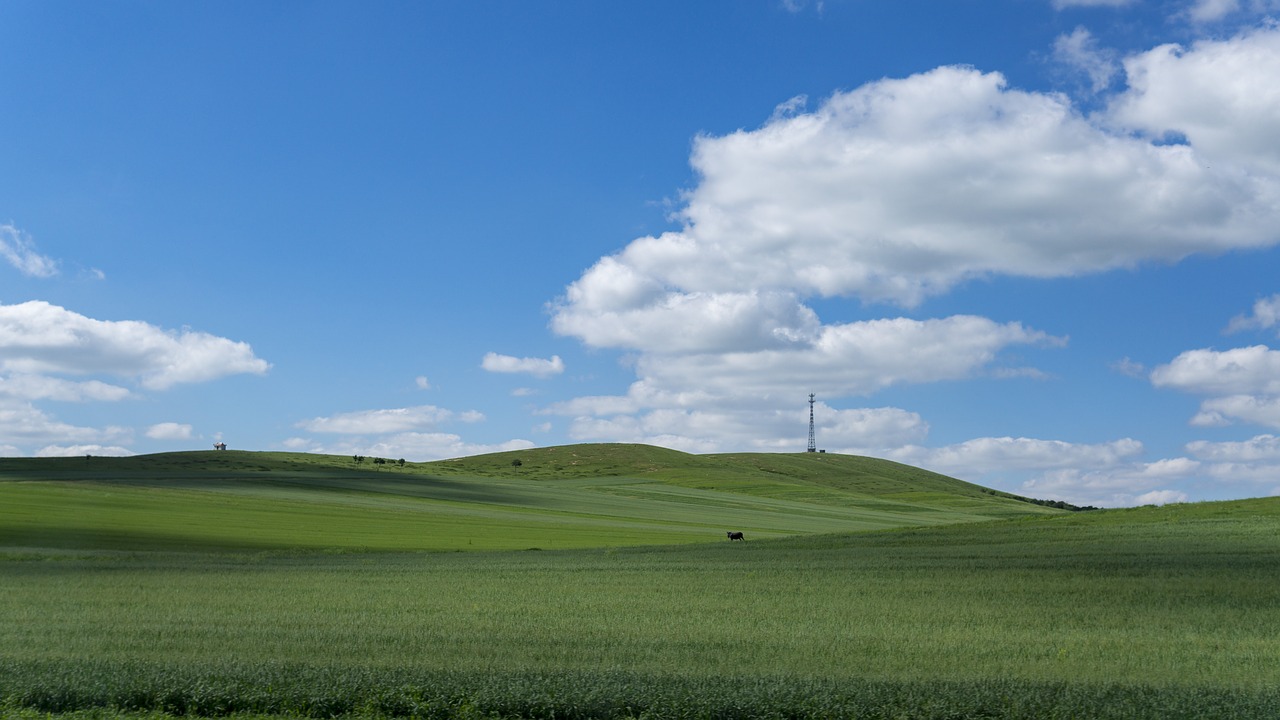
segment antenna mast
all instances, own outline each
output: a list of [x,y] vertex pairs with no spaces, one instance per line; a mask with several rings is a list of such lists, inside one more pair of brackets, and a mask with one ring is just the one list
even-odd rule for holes
[[809,418],[808,439],[807,452],[817,452],[816,444],[814,420],[814,400],[815,396],[812,392],[809,396],[810,414]]

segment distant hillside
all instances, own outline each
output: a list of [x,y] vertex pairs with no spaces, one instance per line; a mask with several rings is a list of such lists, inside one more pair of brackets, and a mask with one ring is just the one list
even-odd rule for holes
[[0,546],[140,550],[462,550],[589,547],[722,541],[726,530],[744,531],[749,539],[946,524],[1060,512],[969,483],[889,461],[827,453],[694,455],[645,445],[589,444],[525,450],[426,463],[402,463],[397,459],[244,451],[195,451],[130,457],[0,458]]
[[916,467],[877,458],[826,453],[738,453],[698,455],[641,444],[598,443],[503,452],[427,463],[432,472],[483,477],[523,478],[529,480],[555,480],[596,477],[635,477],[686,487],[812,501],[824,504],[891,504],[963,507],[996,515],[1036,513],[1025,506],[1030,499],[976,485]]

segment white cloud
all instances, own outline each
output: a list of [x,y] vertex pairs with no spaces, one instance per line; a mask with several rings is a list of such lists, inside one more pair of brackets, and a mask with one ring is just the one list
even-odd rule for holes
[[[900,318],[835,325],[823,328],[811,343],[778,350],[692,354],[648,353],[635,362],[639,380],[632,385],[627,395],[583,397],[551,406],[550,413],[581,417],[638,415],[666,409],[730,412],[745,411],[747,417],[759,418],[797,395],[797,388],[809,388],[825,396],[866,395],[896,384],[936,382],[974,377],[996,361],[999,352],[1012,344],[1053,345],[1062,341],[1014,323],[1002,325],[981,317],[958,316],[924,321]],[[733,446],[738,442],[726,424],[708,423],[709,440]],[[579,438],[594,437],[594,432],[580,434]]]
[[1239,0],[1195,0],[1186,12],[1188,17],[1195,23],[1205,23],[1214,22],[1240,10]]
[[1013,471],[1083,468],[1109,468],[1130,462],[1143,451],[1142,442],[1129,438],[1098,444],[1078,444],[1055,440],[1005,437],[978,438],[941,448],[906,447],[888,454],[891,458],[957,477],[971,478]]
[[315,418],[299,422],[296,426],[310,432],[347,436],[336,440],[319,441],[312,438],[294,437],[283,441],[283,446],[292,451],[344,455],[359,455],[389,458],[403,458],[410,461],[425,461],[532,447],[532,443],[521,438],[494,444],[483,444],[464,441],[459,435],[439,431],[438,426],[448,423],[477,423],[485,420],[485,416],[476,410],[455,411],[430,405],[412,407],[356,411]]
[[52,277],[58,273],[57,261],[36,252],[34,241],[11,223],[0,224],[0,257],[24,275],[41,278]]
[[564,372],[564,363],[558,355],[549,359],[535,358],[518,358],[491,352],[485,355],[482,361],[482,368],[490,372],[505,373],[518,373],[529,374],[540,378],[544,378]]
[[1207,349],[1190,350],[1180,354],[1171,363],[1157,367],[1151,374],[1151,381],[1156,387],[1169,388],[1191,393],[1213,395],[1250,394],[1280,394],[1280,352],[1263,345],[1222,351]]
[[851,409],[844,410],[830,409],[820,404],[815,406],[815,430],[821,440],[820,445],[824,448],[840,448],[855,452],[879,451],[883,449],[900,447],[925,440],[930,426],[916,413],[892,407]]
[[[643,403],[636,400],[629,396],[583,396],[567,401],[556,403],[549,407],[545,412],[562,415],[573,416],[603,416],[628,414],[637,412],[643,407]],[[633,385],[632,391],[637,390]]]
[[117,401],[132,397],[130,391],[124,388],[95,380],[78,382],[41,375],[15,374],[8,376],[0,376],[0,396],[29,400],[51,400],[65,402],[104,401]]
[[431,389],[431,384],[426,376],[418,376],[415,380],[415,385],[418,389],[423,390],[427,390]]
[[1243,315],[1232,318],[1225,332],[1232,333],[1254,329],[1268,329],[1276,326],[1280,321],[1280,294],[1257,300],[1250,315]]
[[535,445],[528,440],[516,439],[496,444],[479,444],[465,442],[455,434],[407,432],[394,434],[372,441],[346,441],[328,444],[318,444],[299,438],[293,438],[288,446],[291,450],[336,455],[357,455],[398,459],[403,458],[412,463],[531,448]]
[[1210,397],[1202,401],[1200,410],[1190,421],[1193,426],[1218,428],[1238,420],[1280,429],[1280,352],[1262,345],[1224,350],[1201,349],[1184,352],[1168,364],[1156,368],[1150,375],[1152,385]]
[[1250,395],[1231,395],[1226,397],[1211,398],[1202,402],[1201,410],[1192,420],[1191,425],[1206,427],[1215,427],[1228,425],[1235,421],[1242,421],[1274,428],[1280,428],[1280,398],[1273,395],[1260,396]]
[[466,422],[476,422],[483,419],[483,415],[473,412],[458,414],[449,410],[430,405],[402,408],[365,410],[337,414],[326,417],[318,417],[300,422],[297,426],[312,432],[363,435],[372,435],[412,431],[434,427],[441,423],[456,419]]
[[1212,442],[1208,441],[1195,441],[1187,444],[1187,451],[1194,456],[1203,460],[1219,463],[1244,463],[1267,462],[1280,464],[1280,437],[1268,434],[1262,434],[1245,441]]
[[653,298],[648,304],[631,306],[612,289],[596,294],[594,284],[609,284],[614,269],[620,267],[615,259],[605,258],[568,291],[569,303],[560,307],[553,320],[553,328],[560,334],[576,336],[594,347],[635,348],[659,348],[664,352],[712,352],[724,350],[748,350],[784,347],[815,336],[820,328],[816,314],[799,303],[794,294],[778,292],[723,292],[669,293]]
[[1017,492],[1032,497],[1055,500],[1063,500],[1079,505],[1117,507],[1185,501],[1188,495],[1183,491],[1160,486],[1194,477],[1201,469],[1199,464],[1181,457],[1152,463],[1136,463],[1098,469],[1069,468],[1047,472],[1022,484]]
[[[796,429],[807,423],[807,406],[799,402],[794,412],[778,412],[778,406],[797,400],[799,389],[810,389],[826,397],[869,394],[893,385],[966,379],[986,371],[1006,346],[1056,344],[1062,341],[1014,323],[1000,324],[975,316],[956,316],[937,320],[890,319],[828,326],[809,344],[781,350],[690,354],[647,353],[636,361],[637,380],[625,396],[582,397],[550,406],[546,412],[572,417],[570,436],[577,440],[627,440],[702,451],[751,449],[768,450],[796,448]],[[824,445],[834,450],[892,448],[922,440],[928,426],[917,414],[893,408],[836,410],[818,405]]]
[[[1204,207],[1198,219],[1207,225],[1218,224],[1232,237],[1227,242],[1249,244],[1247,227],[1260,227],[1259,222],[1275,223],[1276,177],[1280,168],[1280,98],[1274,79],[1280,75],[1280,27],[1253,30],[1227,40],[1199,41],[1189,48],[1167,44],[1124,61],[1130,89],[1116,100],[1109,112],[1112,120],[1157,138],[1174,133],[1184,136],[1202,165],[1213,165],[1212,172],[1205,175],[1205,190],[1237,195],[1244,204],[1235,208],[1227,206]],[[1258,201],[1273,203],[1270,210]]]
[[68,446],[50,445],[42,448],[35,453],[35,457],[74,457],[87,455],[117,457],[122,457],[134,455],[134,453],[126,448],[117,446],[105,446],[94,444]]
[[1111,364],[1111,368],[1115,371],[1125,376],[1137,378],[1145,378],[1148,374],[1145,366],[1141,363],[1126,357]]
[[0,441],[11,446],[34,446],[42,444],[69,443],[84,445],[99,443],[118,443],[130,441],[132,434],[129,429],[117,426],[98,428],[71,425],[57,420],[28,402],[0,400]]
[[0,371],[16,374],[100,374],[137,378],[144,388],[163,390],[179,383],[203,382],[238,373],[264,374],[271,365],[256,357],[248,344],[194,331],[169,332],[143,322],[95,320],[43,301],[31,301],[15,305],[0,305]]
[[1028,497],[1069,502],[1078,505],[1117,507],[1158,502],[1168,502],[1186,498],[1185,491],[1167,487],[1172,484],[1194,480],[1207,473],[1204,464],[1191,458],[1169,458],[1146,463],[1140,460],[1144,450],[1141,442],[1128,438],[1103,443],[1087,444],[1030,438],[989,437],[975,439],[940,448],[908,446],[884,453],[884,457],[985,485],[1003,488]]
[[1058,61],[1083,73],[1089,77],[1092,91],[1096,93],[1107,89],[1121,69],[1116,52],[1100,47],[1091,33],[1083,27],[1077,27],[1071,34],[1058,36],[1054,44],[1054,56]]
[[1136,497],[1134,505],[1161,505],[1175,503],[1182,503],[1187,502],[1188,496],[1185,492],[1170,490],[1157,490],[1142,494]]
[[[944,67],[903,79],[887,79],[834,95],[812,112],[774,118],[757,130],[696,138],[691,161],[700,178],[677,215],[681,230],[635,240],[621,252],[601,260],[568,288],[552,319],[556,330],[602,346],[626,345],[612,319],[661,322],[643,337],[669,332],[672,343],[703,332],[710,318],[755,342],[777,342],[770,325],[802,335],[812,329],[812,315],[794,307],[797,297],[850,295],[911,305],[969,279],[996,274],[1057,278],[1126,267],[1148,260],[1175,261],[1189,254],[1275,243],[1277,183],[1274,178],[1252,178],[1229,167],[1208,169],[1191,146],[1157,144],[1103,127],[1079,114],[1064,96],[1009,89],[1002,75],[960,67]],[[1251,78],[1270,77],[1265,68],[1249,73]]]
[[652,353],[641,356],[635,365],[648,394],[677,394],[696,388],[698,393],[720,398],[742,395],[781,399],[804,387],[827,396],[865,395],[893,385],[922,383],[970,378],[995,361],[999,352],[1010,345],[1025,344],[1035,345],[1056,344],[1061,341],[1016,323],[1000,324],[976,316],[956,316],[924,321],[900,318],[827,326],[812,343],[790,349],[682,355]]
[[[580,398],[551,407],[549,412],[572,417],[568,436],[577,441],[619,441],[651,444],[694,452],[758,451],[762,452],[803,451],[806,443],[807,406],[802,403],[792,411],[746,405],[737,407],[707,402],[708,408],[653,407],[634,398]],[[834,409],[820,402],[815,405],[815,426],[824,448],[849,452],[894,447],[923,440],[929,427],[918,414],[895,408]]]
[[166,422],[150,426],[145,433],[148,438],[160,440],[190,440],[193,436],[193,427],[189,424],[185,424],[170,422]]

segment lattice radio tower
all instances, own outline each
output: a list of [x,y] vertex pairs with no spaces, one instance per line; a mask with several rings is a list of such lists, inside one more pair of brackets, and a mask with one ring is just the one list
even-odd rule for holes
[[812,392],[809,397],[810,412],[808,434],[807,452],[817,452],[814,421],[814,400],[815,396]]

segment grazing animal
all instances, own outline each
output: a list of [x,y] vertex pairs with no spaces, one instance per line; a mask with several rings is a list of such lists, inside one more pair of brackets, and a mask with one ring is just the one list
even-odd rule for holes
[[727,531],[727,536],[730,541],[741,540],[745,542],[745,538],[743,532],[739,531]]

